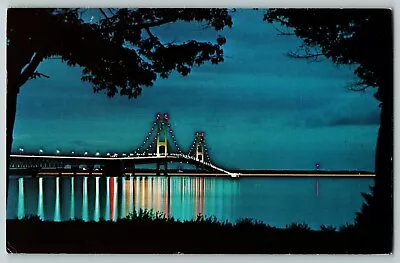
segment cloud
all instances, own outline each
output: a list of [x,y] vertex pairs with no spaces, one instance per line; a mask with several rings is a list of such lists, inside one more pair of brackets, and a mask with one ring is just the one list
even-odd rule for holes
[[330,126],[347,126],[351,125],[356,126],[378,126],[380,123],[380,110],[378,106],[378,102],[372,96],[373,91],[372,90],[365,94],[361,94],[361,95],[354,93],[343,94],[337,102],[332,102],[329,107],[325,107],[318,111],[310,111],[305,114],[305,125],[309,127]]
[[379,113],[375,112],[374,113],[362,115],[360,116],[341,116],[337,118],[330,121],[329,125],[331,126],[352,125],[378,125],[380,124],[380,120]]

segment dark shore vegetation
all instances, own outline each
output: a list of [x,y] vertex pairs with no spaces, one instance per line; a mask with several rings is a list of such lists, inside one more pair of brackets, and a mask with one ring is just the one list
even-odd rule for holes
[[116,253],[120,254],[131,253],[170,254],[174,253],[193,254],[247,254],[251,253],[262,254],[377,254],[388,253],[392,250],[377,239],[374,235],[351,224],[338,228],[322,225],[320,230],[313,230],[306,224],[294,224],[288,225],[284,228],[278,228],[250,219],[242,219],[233,224],[227,221],[222,222],[212,217],[202,217],[189,221],[179,221],[173,218],[166,218],[161,214],[150,211],[140,211],[131,214],[126,218],[115,221],[85,222],[78,219],[61,222],[42,221],[38,216],[28,216],[23,219],[7,220],[6,233],[9,248],[16,253]]

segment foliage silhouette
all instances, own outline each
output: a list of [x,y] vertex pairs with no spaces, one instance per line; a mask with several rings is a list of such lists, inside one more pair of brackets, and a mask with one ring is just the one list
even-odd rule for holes
[[332,226],[321,225],[320,228],[321,231],[331,232],[335,232],[336,231],[336,227]]
[[[184,76],[189,74],[193,66],[209,61],[215,65],[224,61],[222,46],[227,40],[222,36],[218,36],[214,43],[189,40],[178,43],[165,43],[158,37],[151,32],[153,28],[168,24],[180,22],[192,22],[205,23],[216,31],[232,26],[232,20],[228,9],[164,9],[160,8],[154,9],[145,8],[133,9],[99,9],[100,19],[95,22],[83,20],[81,16],[83,10],[77,8],[67,9],[9,8],[7,14],[7,156],[11,153],[13,134],[17,105],[17,96],[22,86],[28,81],[36,78],[49,76],[36,71],[42,61],[56,57],[71,66],[79,65],[82,69],[82,81],[93,83],[93,92],[103,91],[111,97],[117,94],[131,98],[135,98],[141,94],[143,87],[151,86],[158,77],[167,78],[174,70]],[[7,190],[8,188],[8,172],[7,174]],[[9,162],[7,157],[7,168]]]
[[311,229],[309,225],[305,223],[293,223],[291,224],[286,226],[287,229],[301,231],[311,231]]
[[125,218],[114,221],[85,222],[81,220],[72,220],[60,222],[43,221],[39,219],[6,220],[7,238],[19,253],[208,253],[232,253],[236,254],[247,253],[254,253],[285,254],[289,253],[304,254],[316,253],[320,254],[347,253],[361,254],[370,253],[383,253],[380,249],[367,242],[364,233],[354,225],[341,226],[338,231],[328,227],[324,230],[313,230],[306,224],[291,224],[283,228],[270,227],[262,222],[248,218],[240,219],[234,224],[227,221],[219,221],[214,217],[206,217],[199,215],[196,219],[183,221],[167,218],[164,214],[146,210],[140,210],[132,212]]
[[23,218],[23,220],[30,221],[42,221],[41,217],[37,215],[25,215]]
[[371,87],[378,88],[374,97],[380,101],[380,126],[377,141],[375,163],[375,183],[371,194],[363,194],[366,200],[360,212],[356,214],[356,224],[369,233],[368,238],[375,245],[386,248],[386,252],[391,252],[393,243],[393,123],[393,29],[392,12],[388,9],[269,9],[264,16],[264,20],[292,30],[291,34],[296,35],[304,41],[298,52],[289,52],[290,57],[312,60],[317,60],[321,57],[325,57],[337,64],[353,65],[355,68],[354,72],[359,80],[351,89],[359,91]]

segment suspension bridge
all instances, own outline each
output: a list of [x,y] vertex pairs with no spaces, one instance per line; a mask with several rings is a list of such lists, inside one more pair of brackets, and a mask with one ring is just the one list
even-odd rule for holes
[[[9,168],[14,170],[21,169],[64,169],[68,166],[75,170],[84,165],[88,167],[90,171],[95,170],[100,170],[102,174],[108,175],[119,176],[125,174],[128,169],[131,175],[135,175],[135,165],[142,164],[156,164],[156,174],[167,174],[168,166],[168,162],[175,162],[191,164],[199,170],[213,171],[227,175],[231,177],[239,177],[239,173],[233,173],[215,165],[211,161],[207,146],[204,132],[196,132],[194,140],[188,153],[184,153],[178,143],[167,113],[163,114],[158,113],[149,132],[147,134],[142,144],[132,151],[120,154],[107,152],[104,156],[97,152],[93,155],[86,152],[80,154],[73,151],[68,153],[62,153],[58,150],[53,154],[45,154],[42,148],[37,153],[25,152],[23,148],[19,148],[19,153],[14,153],[10,155]],[[94,169],[95,166],[99,166],[99,169]]]

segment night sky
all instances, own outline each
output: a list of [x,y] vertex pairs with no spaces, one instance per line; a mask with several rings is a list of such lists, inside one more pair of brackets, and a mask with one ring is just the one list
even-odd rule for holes
[[234,15],[234,28],[218,32],[207,30],[196,24],[171,24],[153,31],[164,41],[170,40],[181,41],[187,39],[214,40],[219,33],[227,37],[227,43],[224,49],[226,61],[218,65],[206,64],[194,69],[189,76],[183,77],[173,74],[169,79],[158,79],[153,87],[144,89],[142,95],[136,100],[130,100],[124,97],[107,98],[103,93],[93,94],[91,85],[80,81],[81,69],[69,67],[58,60],[47,60],[40,65],[39,71],[52,77],[30,81],[22,88],[19,96],[13,146],[15,152],[20,147],[35,153],[42,147],[46,153],[55,153],[57,148],[64,152],[126,152],[133,151],[143,141],[153,122],[156,112],[168,112],[179,143],[184,150],[189,150],[196,131],[205,131],[212,161],[226,168],[259,169],[314,169],[315,163],[320,162],[321,169],[334,170],[348,169],[373,171],[376,139],[379,123],[379,104],[373,97],[374,89],[363,92],[350,92],[346,86],[356,80],[351,68],[346,66],[339,67],[328,61],[312,63],[287,57],[286,52],[295,50],[301,42],[295,36],[279,36],[273,26],[262,21],[262,11],[238,10]]

